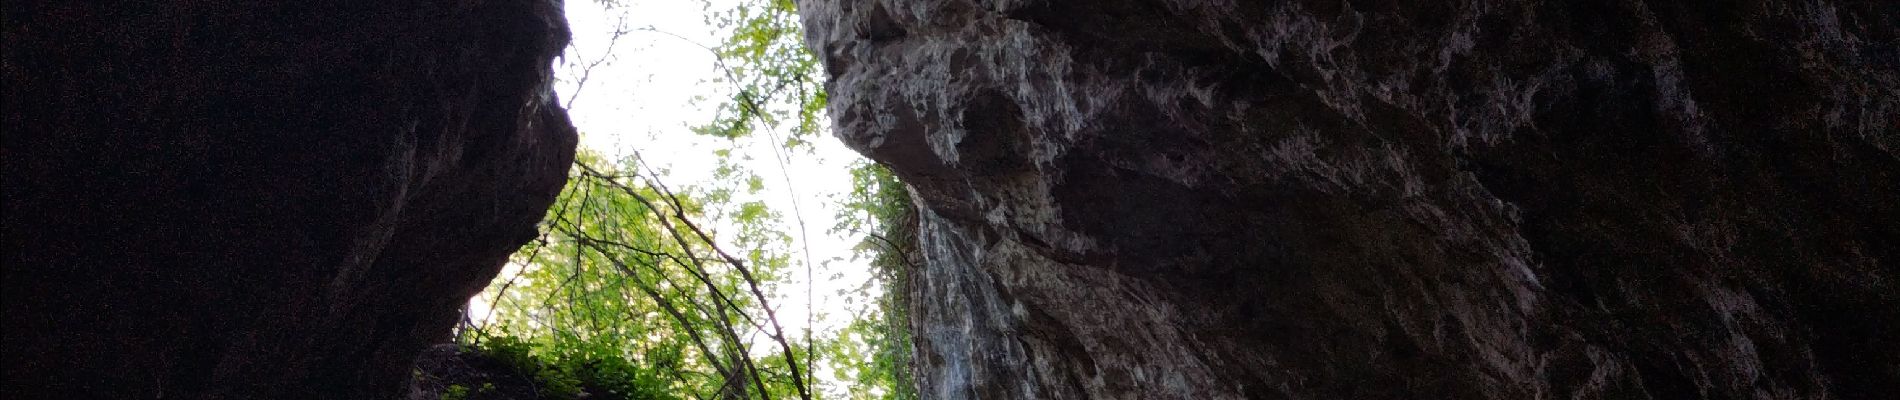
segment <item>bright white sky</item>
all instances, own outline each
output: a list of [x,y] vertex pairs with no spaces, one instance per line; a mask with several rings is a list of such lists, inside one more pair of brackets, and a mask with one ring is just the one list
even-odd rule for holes
[[[700,2],[675,0],[625,0],[610,10],[591,0],[568,0],[565,5],[574,40],[563,61],[557,61],[558,89],[563,103],[573,99],[569,114],[581,133],[581,145],[614,159],[637,150],[651,166],[664,171],[663,181],[674,188],[709,182],[716,164],[714,150],[727,147],[723,140],[693,134],[687,127],[705,123],[713,117],[713,107],[730,93],[730,84],[712,81],[717,73],[713,55],[703,48],[719,44],[720,33],[711,30]],[[867,262],[851,260],[851,248],[857,239],[827,232],[835,223],[834,195],[852,190],[848,166],[860,157],[830,136],[813,139],[814,153],[783,154],[788,163],[782,169],[777,152],[786,152],[761,132],[733,154],[750,156],[746,166],[765,180],[760,199],[783,216],[782,230],[808,245],[817,283],[808,289],[803,267],[795,265],[791,280],[774,289],[779,316],[789,334],[796,335],[807,326],[807,307],[816,311],[821,336],[849,322],[852,310],[862,310],[864,298],[847,299],[835,293],[861,286],[872,276]],[[607,48],[615,26],[657,29],[680,37],[645,31],[630,32]],[[610,57],[592,71],[583,87],[577,85],[583,65]],[[487,315],[488,306],[479,295],[470,302],[473,316]],[[797,199],[797,214],[803,216],[806,228],[801,236],[795,217],[793,199]],[[512,265],[500,275],[504,279],[516,273]],[[819,379],[827,380],[829,372],[820,370]],[[794,262],[802,263],[805,258],[794,254]]]

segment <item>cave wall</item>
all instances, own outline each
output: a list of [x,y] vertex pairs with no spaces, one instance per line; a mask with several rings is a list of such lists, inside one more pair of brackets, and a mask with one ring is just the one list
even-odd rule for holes
[[492,278],[512,251],[535,236],[537,224],[563,184],[577,136],[550,91],[551,63],[569,37],[558,0],[402,2],[338,1],[45,2],[8,0],[4,10],[4,187],[4,388],[3,398],[394,398],[403,395],[414,357],[428,344],[445,340],[463,302]]
[[1900,389],[1900,43],[1900,4],[1874,1],[1524,1],[874,0],[803,0],[800,4],[810,44],[826,66],[834,131],[851,147],[888,166],[909,185],[921,209],[926,265],[912,274],[911,311],[920,391],[928,398],[1315,399],[1486,399],[1885,398]]

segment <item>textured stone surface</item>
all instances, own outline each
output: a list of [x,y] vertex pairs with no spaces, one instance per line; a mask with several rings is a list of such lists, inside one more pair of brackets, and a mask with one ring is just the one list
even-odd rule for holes
[[393,398],[403,395],[412,359],[428,343],[444,340],[462,302],[491,279],[510,252],[534,236],[534,227],[562,184],[577,138],[549,92],[550,62],[568,40],[558,1],[425,2],[359,1],[34,2],[9,0],[4,9],[4,228],[4,391],[0,398]]
[[835,131],[851,146],[892,168],[918,196],[928,263],[914,275],[912,320],[922,392],[933,399],[1092,398],[1488,399],[1885,398],[1900,382],[1900,91],[1900,13],[1891,2],[1448,1],[1138,1],[808,0],[801,3],[810,42],[827,66]]

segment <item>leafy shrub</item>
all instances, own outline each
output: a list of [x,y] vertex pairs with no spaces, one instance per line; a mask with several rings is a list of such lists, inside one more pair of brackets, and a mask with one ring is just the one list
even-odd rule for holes
[[469,394],[468,387],[458,384],[451,384],[446,389],[441,396],[441,400],[464,400],[468,398]]
[[[570,351],[560,354],[538,351],[535,343],[510,336],[483,335],[473,347],[476,352],[495,360],[522,376],[530,378],[539,397],[551,399],[610,399],[677,400],[668,387],[668,382],[656,370],[641,367],[624,357],[599,351]],[[468,389],[452,386],[444,396],[445,400],[466,398]],[[455,392],[464,397],[451,397]]]

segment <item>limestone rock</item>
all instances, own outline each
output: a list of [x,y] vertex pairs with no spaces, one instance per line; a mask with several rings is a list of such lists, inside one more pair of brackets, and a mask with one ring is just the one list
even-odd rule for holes
[[1443,2],[1184,0],[807,0],[800,3],[810,42],[828,69],[833,127],[847,144],[893,169],[917,195],[928,264],[914,273],[912,317],[921,390],[928,399],[1150,399],[1486,399],[1885,398],[1900,385],[1900,48],[1900,10],[1888,2],[1447,1]]

